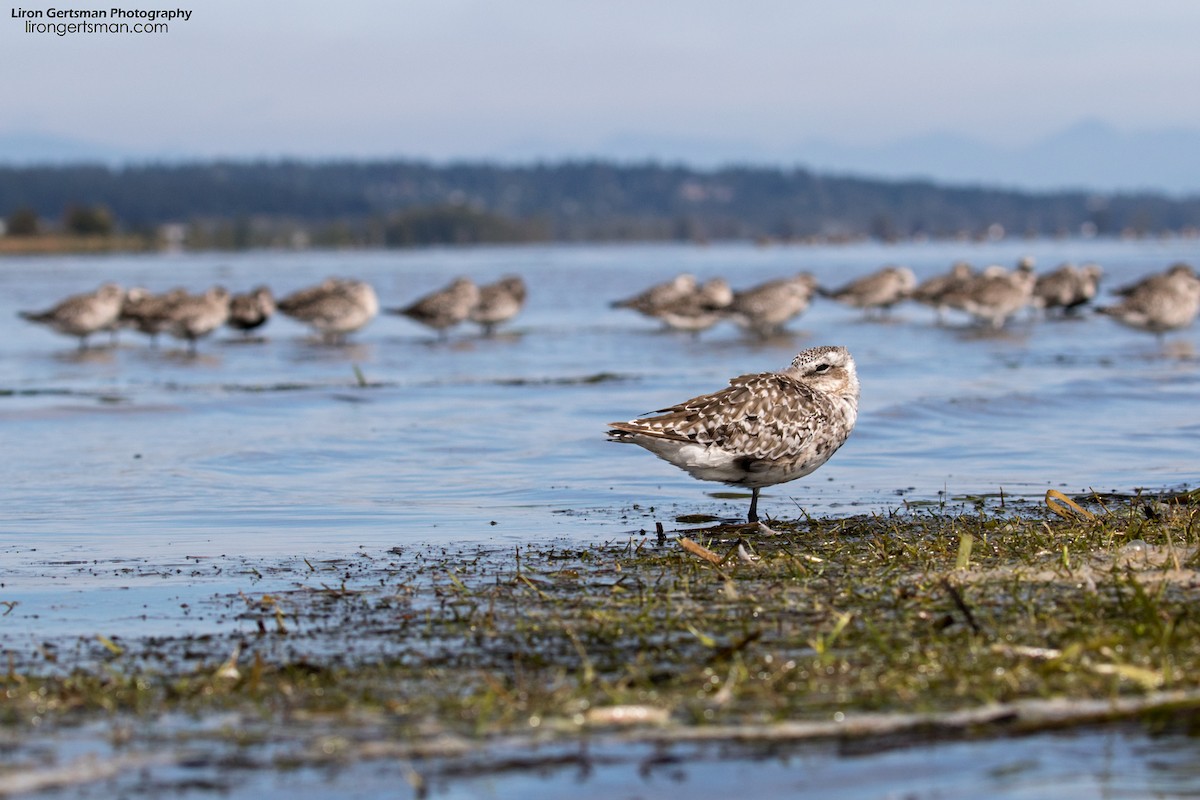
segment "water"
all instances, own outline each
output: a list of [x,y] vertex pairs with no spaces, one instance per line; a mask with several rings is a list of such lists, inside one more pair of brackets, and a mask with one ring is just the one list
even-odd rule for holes
[[[943,271],[956,259],[1011,265],[1028,253],[1046,270],[1065,260],[1099,262],[1109,288],[1181,260],[1200,264],[1200,241],[1091,241],[797,248],[749,246],[557,246],[385,252],[9,257],[0,262],[0,407],[5,457],[0,463],[6,510],[0,523],[0,600],[19,603],[4,618],[0,645],[21,650],[52,637],[202,632],[221,624],[190,612],[198,599],[245,586],[231,559],[336,558],[398,545],[620,539],[686,512],[743,517],[747,500],[713,497],[727,487],[699,482],[639,449],[605,442],[605,425],[721,387],[732,375],[783,368],[802,347],[845,344],[857,359],[863,390],[858,427],[846,446],[813,476],[765,491],[759,511],[781,516],[869,513],[986,493],[1038,498],[1050,487],[1069,492],[1156,490],[1200,483],[1194,452],[1200,382],[1196,327],[1159,341],[1095,315],[1065,322],[1024,320],[995,335],[962,325],[936,326],[930,310],[906,305],[882,322],[820,298],[782,340],[760,344],[726,325],[697,337],[659,332],[654,324],[607,303],[682,271],[728,278],[735,288],[805,269],[834,286],[889,262],[909,264],[921,278]],[[37,309],[108,279],[161,291],[178,285],[197,291],[217,281],[237,292],[265,282],[280,295],[335,274],[359,277],[375,285],[384,306],[399,306],[463,273],[483,282],[511,272],[523,274],[531,290],[526,310],[505,334],[489,341],[460,330],[445,344],[407,319],[383,315],[342,348],[316,344],[301,326],[279,316],[267,325],[264,342],[244,343],[228,332],[202,343],[195,359],[169,340],[156,350],[128,331],[117,348],[77,352],[73,341],[16,318],[18,309]]]

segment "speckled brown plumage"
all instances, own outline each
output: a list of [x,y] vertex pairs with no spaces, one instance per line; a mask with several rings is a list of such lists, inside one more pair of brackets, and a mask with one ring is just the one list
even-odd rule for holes
[[748,519],[756,522],[759,489],[803,477],[823,465],[846,440],[856,423],[859,386],[854,360],[844,347],[814,347],[799,353],[786,370],[738,376],[723,390],[693,398],[640,419],[610,423],[609,440],[637,444],[701,480],[717,481],[752,489],[752,499]]
[[117,284],[107,283],[91,292],[70,296],[45,311],[37,312],[23,311],[18,314],[29,321],[46,325],[58,332],[79,338],[79,349],[86,349],[88,336],[98,331],[111,329],[116,325],[124,299],[124,291]]

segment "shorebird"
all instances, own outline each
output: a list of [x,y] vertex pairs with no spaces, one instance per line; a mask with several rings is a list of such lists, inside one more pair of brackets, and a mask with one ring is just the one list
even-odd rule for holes
[[113,329],[118,320],[125,294],[120,286],[106,282],[94,291],[75,295],[66,298],[47,310],[38,312],[22,311],[18,315],[29,321],[46,325],[60,333],[78,338],[80,351],[86,349],[88,337],[97,331]]
[[1029,304],[1036,277],[1030,259],[1022,259],[1016,270],[1010,272],[1000,265],[992,265],[963,285],[945,295],[943,299],[947,306],[965,311],[980,322],[987,323],[993,329],[1001,329],[1007,320]]
[[245,335],[265,324],[276,309],[273,293],[267,286],[259,286],[248,293],[235,294],[230,301],[229,316],[226,322],[227,326],[240,331]]
[[1178,263],[1171,266],[1166,272],[1150,276],[1130,286],[1124,287],[1116,292],[1123,298],[1115,306],[1097,308],[1097,311],[1111,317],[1118,322],[1130,327],[1151,332],[1161,339],[1163,333],[1190,325],[1200,312],[1200,279],[1188,264]]
[[520,276],[506,276],[495,282],[479,287],[479,300],[469,314],[469,319],[483,327],[484,336],[493,336],[496,326],[515,317],[522,310],[526,297],[526,284]]
[[780,332],[786,323],[806,310],[817,287],[816,279],[810,273],[801,273],[793,277],[769,281],[748,289],[734,292],[733,300],[725,309],[728,316],[742,328],[764,339]]
[[953,264],[949,272],[933,276],[918,284],[911,294],[909,298],[919,303],[934,308],[938,322],[943,322],[947,306],[944,300],[947,295],[966,285],[975,275],[969,262],[959,261]]
[[468,278],[459,277],[443,288],[422,297],[408,306],[402,308],[388,309],[388,313],[402,315],[437,331],[439,339],[446,339],[448,329],[466,320],[479,301],[480,291],[476,284]]
[[691,292],[672,301],[661,304],[651,316],[661,320],[668,329],[689,332],[695,335],[712,327],[724,318],[724,310],[733,302],[734,294],[727,281],[718,277],[709,280],[698,286]]
[[327,342],[341,342],[347,335],[364,327],[378,314],[379,308],[378,298],[372,286],[364,281],[330,277],[319,284],[298,290],[277,301],[276,308],[282,313],[313,328]]
[[804,350],[782,371],[739,376],[731,380],[728,387],[630,421],[610,423],[609,441],[635,443],[697,478],[750,488],[752,493],[747,521],[757,522],[757,504],[761,488],[798,479],[820,468],[845,442],[855,425],[860,387],[853,358],[845,347],[823,346]]
[[230,294],[224,287],[214,286],[202,294],[185,296],[171,304],[165,312],[167,321],[165,330],[176,338],[187,342],[189,354],[195,354],[198,340],[208,335],[225,323],[229,316]]
[[633,296],[609,303],[612,308],[627,308],[647,316],[654,317],[663,307],[679,301],[694,294],[697,289],[697,280],[692,274],[681,273],[669,281],[655,285]]
[[915,274],[907,267],[889,265],[873,273],[857,279],[835,290],[829,291],[821,291],[823,295],[852,307],[859,308],[869,313],[873,309],[878,309],[884,313],[896,304],[908,298],[917,285]]
[[1033,307],[1046,311],[1060,309],[1064,315],[1073,313],[1078,307],[1092,300],[1097,294],[1100,279],[1104,272],[1098,264],[1085,264],[1082,268],[1070,263],[1064,263],[1058,269],[1038,277],[1033,289],[1032,300]]
[[127,291],[121,309],[118,322],[120,326],[134,329],[149,336],[152,347],[157,347],[157,336],[166,330],[170,322],[169,311],[172,306],[188,296],[186,290],[177,287],[164,294],[154,294],[142,287],[133,287]]

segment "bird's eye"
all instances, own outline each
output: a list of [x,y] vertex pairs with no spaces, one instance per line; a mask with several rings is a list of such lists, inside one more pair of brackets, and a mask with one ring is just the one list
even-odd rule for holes
[[827,363],[821,363],[814,368],[814,372],[819,373],[824,373],[828,371],[831,367],[831,365]]

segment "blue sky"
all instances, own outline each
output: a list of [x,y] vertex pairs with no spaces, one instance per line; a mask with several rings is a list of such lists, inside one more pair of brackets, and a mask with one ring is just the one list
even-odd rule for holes
[[[730,152],[780,152],[812,139],[867,146],[936,131],[961,134],[996,145],[1020,147],[1085,119],[1101,120],[1123,131],[1200,127],[1195,81],[1200,74],[1200,3],[1186,0],[1060,2],[912,0],[902,3],[841,3],[771,0],[736,3],[705,0],[386,0],[317,3],[304,0],[182,0],[194,15],[161,36],[53,36],[28,34],[6,13],[0,20],[0,132],[29,131],[81,138],[135,152],[246,156],[409,156],[439,158],[596,153],[623,139],[699,140]],[[99,0],[64,0],[58,8],[109,8]],[[12,4],[27,9],[48,9],[50,2]],[[129,7],[161,7],[136,0]]]

